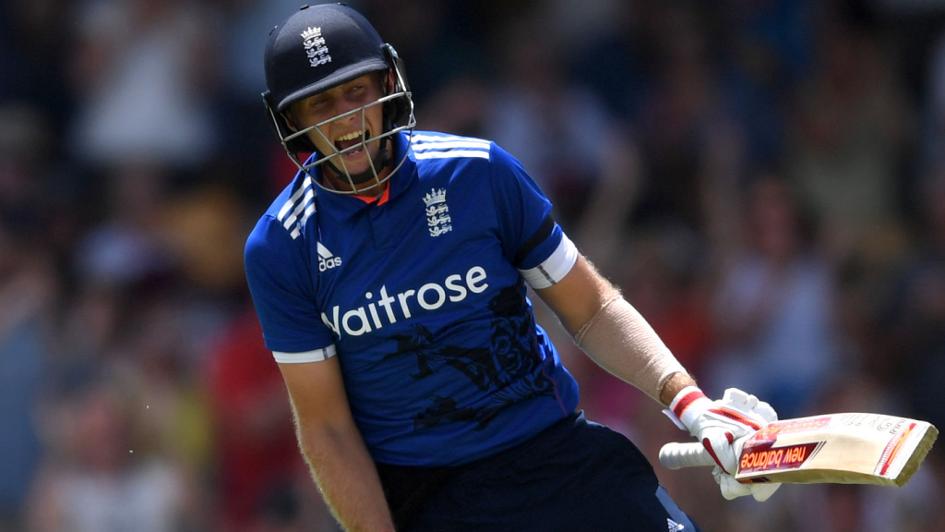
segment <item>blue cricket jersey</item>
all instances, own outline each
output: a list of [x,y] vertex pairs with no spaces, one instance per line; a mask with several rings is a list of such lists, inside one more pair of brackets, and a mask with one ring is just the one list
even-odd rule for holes
[[536,324],[523,279],[539,289],[560,280],[574,264],[576,251],[551,216],[551,204],[515,159],[491,141],[420,131],[395,137],[396,161],[408,150],[405,162],[389,181],[389,199],[381,204],[317,189],[310,176],[300,172],[268,209],[248,238],[245,254],[246,276],[267,343],[279,363],[314,362],[338,355],[353,416],[374,459],[380,463],[428,466],[462,464],[518,444],[575,410],[578,399],[577,385],[543,330]]

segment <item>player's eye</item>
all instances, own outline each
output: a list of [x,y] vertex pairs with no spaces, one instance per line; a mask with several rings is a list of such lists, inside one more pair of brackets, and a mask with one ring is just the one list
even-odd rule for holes
[[360,96],[364,93],[365,89],[365,85],[361,84],[357,84],[349,88],[348,94],[351,96],[356,97]]

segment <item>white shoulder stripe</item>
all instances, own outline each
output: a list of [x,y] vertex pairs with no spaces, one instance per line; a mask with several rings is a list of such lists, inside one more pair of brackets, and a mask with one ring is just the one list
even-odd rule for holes
[[309,190],[305,195],[302,201],[298,203],[291,216],[286,219],[283,224],[286,229],[288,230],[308,205],[315,205],[311,203],[314,198],[314,191]]
[[323,361],[336,355],[336,349],[333,344],[326,347],[310,351],[297,353],[291,353],[272,351],[276,362],[285,364],[317,362]]
[[431,151],[416,153],[415,156],[416,160],[431,159],[455,158],[466,157],[473,157],[477,158],[490,159],[490,152],[487,150],[475,150],[469,149],[465,150],[459,149],[452,149],[454,150],[438,151]]
[[[290,235],[293,240],[299,237],[301,233],[301,228],[304,227],[309,218],[316,212],[316,209],[314,203],[308,205],[305,209],[305,211],[300,223],[291,230]],[[290,229],[287,225],[286,230]]]
[[489,143],[489,141],[473,137],[467,137],[455,135],[439,135],[419,134],[415,134],[411,136],[411,143],[433,143],[457,141],[473,141]]
[[412,145],[414,152],[417,153],[427,151],[452,149],[453,148],[469,148],[484,149],[488,150],[490,146],[489,142],[485,141],[459,140],[452,140],[452,141],[429,143],[416,143]]
[[561,281],[574,265],[578,256],[578,250],[566,235],[562,235],[562,240],[551,255],[536,267],[519,271],[530,286],[535,289],[547,288]]
[[313,190],[312,185],[311,177],[307,175],[304,179],[301,186],[286,202],[281,208],[278,214],[277,219],[281,221],[285,218],[286,214],[291,210],[293,206],[303,194],[305,194],[309,191]]
[[310,203],[305,209],[304,215],[301,220],[300,225],[304,226],[312,215],[316,212],[316,209],[314,203]]

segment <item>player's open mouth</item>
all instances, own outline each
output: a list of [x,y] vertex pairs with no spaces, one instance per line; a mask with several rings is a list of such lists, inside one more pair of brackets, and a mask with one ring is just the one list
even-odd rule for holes
[[350,150],[344,154],[344,158],[352,158],[360,155],[363,151],[363,141],[371,136],[369,130],[358,130],[353,132],[340,136],[335,140],[334,144],[337,150],[341,151],[356,145],[361,144],[361,146]]

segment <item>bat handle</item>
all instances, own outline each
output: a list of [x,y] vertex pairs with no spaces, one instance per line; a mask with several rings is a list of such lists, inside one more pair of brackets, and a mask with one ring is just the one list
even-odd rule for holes
[[686,443],[673,442],[663,445],[659,453],[659,461],[665,467],[673,470],[682,468],[691,467],[712,466],[716,465],[714,461],[701,443]]

